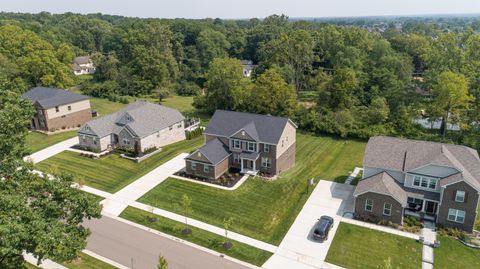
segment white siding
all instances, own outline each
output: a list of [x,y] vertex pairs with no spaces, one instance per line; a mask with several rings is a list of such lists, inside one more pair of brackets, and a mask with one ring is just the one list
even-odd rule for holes
[[407,174],[405,178],[405,181],[404,186],[413,188],[418,189],[425,190],[433,192],[437,192],[440,193],[440,185],[438,180],[436,187],[436,189],[435,190],[427,188],[418,187],[413,185],[413,175],[411,174]]
[[[55,107],[47,109],[46,112],[47,118],[50,119],[56,118],[76,112],[82,111],[83,110],[90,109],[90,101],[88,100],[84,100],[82,101],[81,101],[69,104],[59,106],[59,112],[56,112],[56,108]],[[70,106],[72,110],[68,110],[68,106]]]
[[142,151],[149,148],[156,147],[160,147],[166,145],[186,139],[185,134],[183,120],[182,122],[177,123],[172,126],[172,130],[168,127],[141,139],[140,145]]
[[292,145],[296,142],[296,128],[289,122],[288,122],[281,136],[278,144],[276,148],[277,149],[276,153],[276,157],[277,159]]

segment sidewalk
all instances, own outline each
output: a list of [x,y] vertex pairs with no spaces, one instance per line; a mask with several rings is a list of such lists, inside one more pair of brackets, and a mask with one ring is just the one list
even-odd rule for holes
[[410,238],[416,240],[418,240],[420,236],[416,234],[406,232],[391,228],[384,226],[374,224],[348,218],[344,217],[340,220],[343,222],[359,226],[388,233],[405,237]]
[[349,184],[350,185],[354,178],[355,179],[362,170],[363,172],[363,168],[355,167],[354,171],[349,175],[345,182],[345,184]]
[[[46,259],[44,260],[43,260],[40,266],[44,269],[68,269],[68,268],[50,260]],[[29,254],[24,254],[24,257],[27,262],[33,265],[37,266],[37,260],[32,254],[28,253]]]
[[435,224],[431,222],[425,220],[424,224],[424,228],[422,228],[422,235],[424,239],[423,245],[422,256],[422,269],[433,269],[434,259],[433,247],[431,245],[435,244],[436,238]]
[[34,163],[37,163],[49,158],[61,152],[66,150],[75,145],[78,144],[78,137],[74,137],[58,143],[46,148],[36,152],[31,155],[24,157],[24,160],[30,160]]
[[127,208],[127,206],[131,204],[169,177],[179,170],[184,167],[185,163],[184,158],[189,155],[186,153],[182,153],[156,168],[142,177],[136,180],[132,183],[114,194],[102,202],[103,206],[103,212],[112,215],[116,216],[120,215],[123,210]]

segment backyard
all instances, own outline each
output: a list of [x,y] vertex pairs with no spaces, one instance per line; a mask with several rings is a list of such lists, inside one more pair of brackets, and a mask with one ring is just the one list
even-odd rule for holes
[[76,136],[77,135],[76,131],[68,131],[66,132],[65,132],[49,135],[37,132],[31,132],[27,135],[26,140],[26,144],[31,153],[35,152],[48,147],[55,144]]
[[148,204],[174,212],[182,213],[180,202],[183,194],[187,194],[192,200],[192,211],[190,217],[221,227],[225,218],[233,217],[234,221],[230,230],[273,244],[279,244],[308,198],[307,189],[307,181],[313,177],[317,180],[322,179],[343,182],[349,173],[357,166],[361,166],[365,143],[357,141],[315,136],[304,134],[297,134],[297,150],[295,166],[283,174],[276,181],[267,181],[257,178],[251,178],[235,191],[227,191],[189,182],[177,180],[172,178],[168,179],[142,197],[139,201]]
[[163,147],[162,151],[148,158],[140,163],[136,163],[130,160],[124,159],[117,155],[113,154],[97,159],[92,159],[80,156],[79,153],[67,151],[58,154],[37,164],[38,169],[46,172],[57,171],[65,172],[73,175],[76,181],[82,184],[105,191],[113,193],[121,189],[130,183],[181,153],[192,151],[202,145],[203,141],[203,137],[198,137],[194,139],[182,141]]
[[439,247],[435,249],[434,255],[435,259],[435,268],[439,269],[460,268],[480,268],[480,249],[475,249],[468,247],[464,245],[453,237],[443,236],[439,236],[440,243]]
[[340,223],[326,258],[327,262],[347,268],[352,269],[372,269],[385,268],[385,263],[389,258],[392,268],[412,269],[421,268],[422,256],[422,245],[411,239],[378,231],[349,224],[345,223]]
[[[225,241],[225,237],[215,234],[193,227],[188,227],[193,231],[188,236],[181,232],[185,228],[185,224],[162,217],[148,213],[148,212],[130,207],[129,207],[119,216],[121,217],[159,231],[191,242],[227,255],[249,263],[260,266],[273,254],[271,253],[236,241],[230,240],[234,246],[226,251],[222,246]],[[155,222],[150,221],[149,218],[156,218]]]

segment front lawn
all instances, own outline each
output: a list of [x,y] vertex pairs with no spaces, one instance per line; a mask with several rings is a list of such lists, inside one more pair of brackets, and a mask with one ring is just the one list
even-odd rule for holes
[[48,135],[38,132],[33,131],[28,134],[26,138],[26,144],[31,153],[33,153],[68,139],[76,136],[78,131],[74,130],[75,131],[70,131],[64,132]]
[[191,140],[182,141],[163,147],[162,151],[148,158],[140,163],[136,163],[130,160],[124,159],[117,155],[112,154],[97,160],[87,158],[81,156],[75,152],[65,151],[37,164],[37,168],[43,171],[48,172],[54,170],[65,172],[73,175],[76,181],[82,184],[105,191],[113,193],[117,191],[169,160],[181,153],[186,152],[190,152],[202,145],[204,140],[202,136]]
[[414,240],[407,238],[358,226],[345,223],[340,223],[326,258],[327,262],[350,269],[373,269],[384,268],[385,263],[389,258],[393,268],[399,268],[406,269],[410,268],[414,269],[421,268],[422,256],[422,245]]
[[221,227],[225,218],[233,217],[235,219],[230,230],[273,244],[279,244],[298,214],[308,197],[306,190],[308,180],[312,178],[344,182],[349,172],[356,166],[361,166],[365,143],[356,141],[314,136],[305,134],[297,134],[297,153],[295,166],[283,174],[276,181],[267,181],[256,178],[251,178],[235,191],[228,191],[193,183],[169,178],[138,200],[138,201],[181,214],[180,202],[183,194],[187,194],[192,200],[193,211],[190,217]]
[[66,267],[70,269],[113,269],[118,268],[111,265],[97,259],[82,252],[79,255],[78,259],[71,262],[63,263],[62,264]]
[[434,250],[434,258],[435,268],[438,269],[463,268],[480,268],[480,249],[474,249],[466,246],[454,238],[446,236],[438,236],[440,242],[440,246]]
[[[273,254],[271,253],[233,240],[229,240],[233,245],[232,249],[226,250],[224,249],[223,244],[226,240],[225,237],[203,230],[194,227],[190,227],[193,232],[189,235],[182,234],[182,230],[185,228],[185,224],[152,214],[129,206],[120,216],[121,217],[159,231],[185,240],[227,255],[246,262],[260,266]],[[152,222],[148,219],[153,217],[156,218],[156,222]]]

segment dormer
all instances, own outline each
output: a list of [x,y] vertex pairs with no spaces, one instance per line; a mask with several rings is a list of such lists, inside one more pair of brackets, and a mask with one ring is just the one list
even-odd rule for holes
[[129,123],[134,121],[133,117],[127,112],[125,112],[119,119],[116,123],[120,125],[125,125]]

